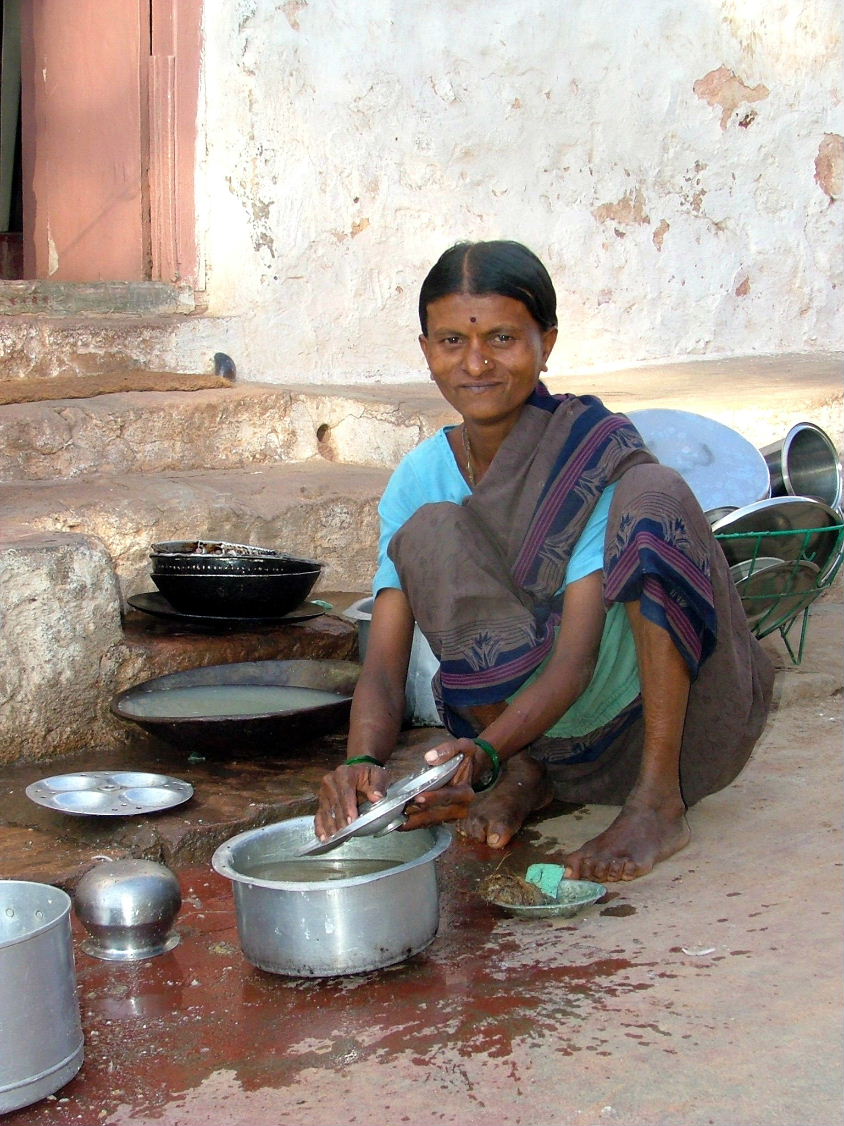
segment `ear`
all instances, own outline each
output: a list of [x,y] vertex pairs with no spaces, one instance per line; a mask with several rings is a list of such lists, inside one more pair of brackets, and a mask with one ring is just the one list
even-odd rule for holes
[[429,351],[430,345],[428,339],[423,333],[418,338],[420,346],[430,370],[430,358]]
[[556,342],[558,335],[558,329],[556,326],[543,333],[542,342],[542,353],[543,363],[540,370],[543,372],[547,371],[547,361]]

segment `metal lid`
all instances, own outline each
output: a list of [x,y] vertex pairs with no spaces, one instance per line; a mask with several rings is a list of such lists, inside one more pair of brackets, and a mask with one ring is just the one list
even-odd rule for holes
[[738,432],[711,418],[691,412],[669,409],[644,409],[627,412],[627,416],[637,428],[651,451],[663,465],[671,466],[683,477],[705,511],[726,506],[742,506],[770,497],[770,474],[763,454]]
[[383,835],[400,827],[406,819],[404,813],[405,806],[421,793],[439,788],[452,778],[463,761],[463,755],[458,755],[447,762],[435,767],[430,767],[402,778],[390,785],[384,797],[377,803],[362,803],[357,818],[325,840],[318,839],[297,852],[298,856],[318,855],[332,849],[352,837]]

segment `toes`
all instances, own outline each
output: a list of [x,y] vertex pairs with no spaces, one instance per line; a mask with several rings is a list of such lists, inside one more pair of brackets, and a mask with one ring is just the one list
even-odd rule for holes
[[645,874],[646,870],[641,867],[632,860],[628,858],[625,862],[619,879],[625,881],[630,881],[635,879],[639,876]]
[[486,842],[490,847],[499,849],[504,847],[511,841],[517,830],[513,829],[512,825],[502,822],[493,822],[487,825],[486,836]]
[[624,873],[627,863],[626,858],[612,858],[604,865],[604,874],[603,879],[609,882],[620,882],[624,877]]
[[464,836],[474,841],[483,842],[486,838],[486,831],[484,825],[474,817],[470,816],[461,821],[458,827],[458,831]]

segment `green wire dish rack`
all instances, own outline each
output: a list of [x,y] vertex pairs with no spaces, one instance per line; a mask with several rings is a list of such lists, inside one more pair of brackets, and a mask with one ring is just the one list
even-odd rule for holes
[[[741,559],[730,566],[752,631],[760,639],[778,630],[794,664],[800,664],[803,658],[810,608],[817,597],[830,587],[844,559],[844,515],[842,522],[817,528],[731,533],[716,533],[715,537],[721,544],[729,561],[733,557]],[[795,652],[789,636],[799,619],[800,623],[799,641]]]

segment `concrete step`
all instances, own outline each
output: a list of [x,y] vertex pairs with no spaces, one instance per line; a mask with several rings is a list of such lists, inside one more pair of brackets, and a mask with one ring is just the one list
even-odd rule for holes
[[[312,460],[393,467],[407,451],[456,416],[430,381],[393,386],[285,386],[273,384],[236,384],[220,390],[136,391],[0,406],[0,481],[43,481],[136,473],[150,474],[232,468]],[[795,422],[811,421],[824,428],[839,448],[844,444],[844,412],[842,408],[842,358],[836,354],[696,361],[611,372],[547,377],[550,390],[598,394],[613,409],[622,411],[656,406],[695,411],[726,423],[759,447],[781,439]]]
[[[124,366],[133,369],[169,370],[172,363],[176,336],[184,336],[186,321],[199,325],[203,319],[192,288],[159,282],[110,282],[74,283],[41,281],[5,281],[0,289],[0,353],[3,357],[0,385],[35,378],[48,381],[57,377],[83,376]],[[187,371],[208,371],[215,348],[206,344],[195,348],[188,344],[179,367]],[[213,337],[225,338],[225,328],[211,321]]]
[[0,763],[22,760],[45,760],[90,746],[113,747],[126,742],[126,725],[111,716],[108,703],[116,692],[155,676],[182,669],[234,661],[325,658],[356,659],[357,647],[355,627],[334,613],[294,625],[266,626],[226,634],[207,634],[161,623],[144,615],[122,612],[119,585],[110,555],[101,540],[93,536],[52,532],[0,539],[0,622],[3,626],[0,659]]
[[60,399],[0,406],[0,481],[43,481],[136,473],[156,474],[190,470],[234,468],[310,459],[393,467],[408,450],[455,416],[434,389],[424,385],[385,389],[311,387],[305,390],[272,385],[244,384],[217,390],[124,392],[79,399]]
[[389,476],[389,469],[335,464],[317,459],[267,466],[147,475],[125,473],[79,480],[0,483],[0,508],[4,513],[4,539],[13,541],[32,532],[72,534],[96,538],[108,555],[123,604],[128,595],[151,589],[148,554],[152,543],[163,540],[204,538],[262,545],[323,562],[320,587],[367,591],[374,567],[377,539],[377,502]]

